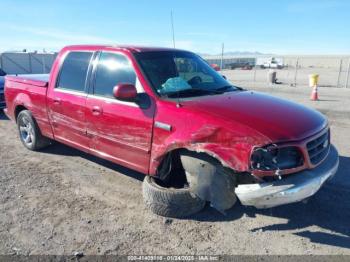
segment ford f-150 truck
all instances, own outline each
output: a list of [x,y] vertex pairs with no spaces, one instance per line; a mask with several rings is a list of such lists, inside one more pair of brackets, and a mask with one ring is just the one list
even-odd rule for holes
[[200,210],[208,200],[213,207],[223,212],[234,205],[237,196],[243,205],[265,208],[300,201],[316,193],[323,183],[335,174],[338,166],[338,154],[330,139],[330,128],[327,120],[321,113],[298,104],[262,93],[245,90],[230,83],[199,56],[190,52],[176,49],[126,46],[95,46],[82,45],[64,47],[55,60],[50,75],[29,75],[7,76],[5,82],[6,115],[17,123],[20,138],[24,146],[31,150],[39,150],[51,144],[54,140],[140,172],[146,175],[143,185],[144,202],[157,214],[177,217],[189,215]]

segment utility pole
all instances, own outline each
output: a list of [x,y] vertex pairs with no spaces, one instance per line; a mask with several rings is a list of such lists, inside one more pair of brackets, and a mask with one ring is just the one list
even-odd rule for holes
[[337,88],[340,87],[340,80],[342,69],[342,65],[343,61],[341,58],[339,66],[339,71],[337,81],[337,87],[336,85]]
[[346,81],[345,88],[348,88],[349,79],[350,67],[350,57],[349,59],[347,68],[347,72]]
[[222,43],[222,48],[221,57],[220,70],[224,69],[223,68],[223,63],[224,49],[224,43]]
[[46,72],[46,68],[44,67],[46,67],[45,62],[45,56],[43,53],[42,58],[42,62],[43,70],[43,74],[47,73]]
[[173,45],[174,49],[175,47],[175,38],[174,29],[173,16],[173,12],[171,9],[171,23],[172,31]]
[[293,86],[295,86],[296,88],[297,84],[297,75],[299,64],[299,58],[298,56],[296,60],[295,71],[294,78],[294,82]]

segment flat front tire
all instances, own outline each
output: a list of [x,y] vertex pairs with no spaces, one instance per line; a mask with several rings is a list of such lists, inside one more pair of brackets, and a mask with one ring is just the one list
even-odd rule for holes
[[178,218],[185,217],[189,216],[198,212],[204,208],[206,202],[198,197],[190,191],[190,188],[183,188],[179,189],[173,188],[167,188],[163,187],[156,183],[155,179],[149,176],[146,176],[143,183],[143,195],[146,206],[150,208],[152,212],[158,215],[168,217]]

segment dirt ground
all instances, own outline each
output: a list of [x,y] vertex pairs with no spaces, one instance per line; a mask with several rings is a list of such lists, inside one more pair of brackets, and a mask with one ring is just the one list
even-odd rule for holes
[[264,210],[245,207],[237,204],[224,216],[208,206],[200,213],[186,219],[167,219],[154,215],[144,207],[141,190],[143,175],[100,159],[85,154],[60,144],[55,145],[39,153],[27,151],[20,143],[15,125],[0,113],[0,254],[65,254],[70,255],[79,250],[85,254],[172,254],[176,255],[195,254],[350,254],[350,141],[349,137],[350,123],[350,91],[331,88],[320,89],[321,102],[309,102],[309,88],[280,86],[260,88],[252,83],[240,83],[240,85],[297,101],[320,110],[329,117],[332,130],[332,139],[340,154],[340,169],[334,179],[330,181],[313,197],[306,203],[300,203]]

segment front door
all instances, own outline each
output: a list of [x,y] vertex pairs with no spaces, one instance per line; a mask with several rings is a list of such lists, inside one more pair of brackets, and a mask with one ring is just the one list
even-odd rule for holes
[[72,51],[67,54],[62,64],[55,87],[50,89],[47,98],[50,119],[54,133],[55,139],[64,143],[85,151],[89,151],[89,139],[86,133],[86,115],[87,77],[90,61],[92,58],[93,52],[86,52]]
[[87,131],[88,135],[91,139],[91,146],[90,150],[96,154],[115,162],[144,173],[148,173],[150,157],[152,133],[154,111],[154,107],[152,103],[148,106],[141,108],[137,103],[119,101],[113,97],[113,87],[121,83],[129,83],[135,85],[140,96],[144,96],[143,88],[138,80],[130,60],[122,53],[102,52],[99,57],[94,69],[94,81],[91,93],[88,95],[86,104],[87,110]]

